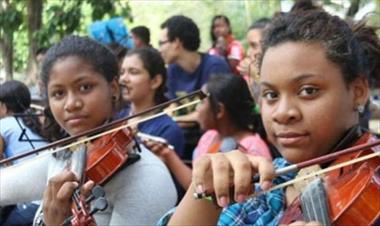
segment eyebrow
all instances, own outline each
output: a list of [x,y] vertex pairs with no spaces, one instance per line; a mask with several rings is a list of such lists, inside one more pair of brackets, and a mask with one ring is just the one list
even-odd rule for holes
[[[88,79],[88,76],[84,75],[86,76],[82,76],[73,81],[73,83],[77,84],[78,83],[84,80]],[[54,84],[54,83],[50,86],[55,87],[59,87],[63,85],[59,84]]]
[[[299,83],[304,80],[306,80],[310,78],[315,77],[315,74],[300,74],[302,75],[295,77],[297,78],[294,78],[289,82],[294,83]],[[263,85],[270,87],[272,87],[275,86],[270,83],[270,82],[262,81],[264,82],[260,82],[261,87]]]

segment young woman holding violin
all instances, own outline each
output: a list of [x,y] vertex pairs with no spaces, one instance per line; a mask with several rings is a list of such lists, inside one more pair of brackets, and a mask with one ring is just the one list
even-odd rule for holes
[[[43,63],[41,75],[46,89],[48,106],[54,119],[65,132],[73,136],[102,125],[112,121],[120,95],[118,83],[118,76],[119,72],[116,58],[107,48],[90,39],[76,36],[69,36],[50,48]],[[104,212],[96,213],[94,217],[98,225],[152,225],[163,212],[174,205],[176,201],[175,187],[165,166],[150,152],[142,147],[141,157],[138,161],[123,168],[118,168],[117,172],[109,176],[103,184],[108,203],[108,207]],[[36,224],[55,225],[61,225],[71,214],[72,200],[74,190],[81,184],[77,174],[67,169],[72,168],[80,151],[71,152],[67,149],[54,154],[44,155],[34,161],[30,161],[17,168],[9,168],[2,170],[1,191],[1,204],[23,200],[32,200],[41,197],[43,192],[43,215],[37,215]],[[102,149],[94,147],[102,137],[88,143],[87,153],[84,159],[88,161]],[[94,182],[89,179],[81,188],[83,194],[89,194],[90,189],[94,186]],[[131,143],[124,143],[119,153],[124,156],[130,156],[130,149]]]
[[[367,77],[373,68],[379,68],[375,61],[368,61],[367,55],[380,57],[380,43],[375,32],[362,33],[363,29],[358,29],[353,32],[346,22],[323,11],[312,11],[300,13],[291,13],[275,18],[264,39],[260,67],[261,102],[260,107],[264,125],[270,142],[276,146],[284,158],[277,158],[272,162],[259,157],[250,156],[238,151],[203,156],[194,164],[192,185],[170,220],[169,225],[276,225],[280,224],[315,225],[321,221],[314,218],[307,219],[297,218],[286,220],[282,217],[289,215],[294,215],[292,206],[298,202],[303,202],[295,208],[305,214],[303,198],[310,185],[304,191],[296,189],[296,185],[263,193],[258,193],[256,197],[249,197],[253,191],[267,190],[273,185],[277,185],[290,180],[297,175],[293,171],[280,175],[279,170],[290,163],[301,165],[304,161],[313,159],[316,165],[322,157],[348,147],[355,147],[362,143],[369,143],[377,139],[358,128],[359,114],[368,99],[368,82]],[[378,155],[377,157],[326,173],[323,178],[326,195],[317,201],[326,202],[327,218],[329,224],[342,225],[369,225],[379,223],[378,217],[380,210],[377,204],[380,176],[377,168],[380,164]],[[368,193],[374,195],[372,199],[361,199],[362,193],[353,192],[355,199],[346,202],[342,196],[343,190],[353,191],[358,184],[366,190],[367,183],[345,183],[354,178],[355,173],[363,171],[362,177],[370,175],[368,180],[372,190]],[[375,148],[368,148],[363,151],[341,156],[336,160],[323,161],[320,167],[326,169],[348,159],[355,159],[364,154],[374,154]],[[218,205],[225,209],[217,208],[208,200],[195,200],[193,195],[199,198],[209,194],[214,194]],[[261,183],[252,188],[252,177],[258,173]],[[354,214],[347,215],[358,201],[364,201]],[[347,188],[340,190],[336,188],[349,184]],[[314,198],[320,192],[315,192],[310,197]],[[373,211],[372,215],[368,215],[368,211]],[[238,203],[231,204],[232,200]]]
[[[130,104],[127,107],[123,108],[119,114],[121,116],[126,116],[136,114],[146,110],[167,100],[164,94],[166,91],[166,70],[164,61],[158,51],[152,48],[138,48],[129,51],[122,62],[119,82],[121,86],[122,99]],[[162,116],[137,124],[137,131],[147,134],[163,138],[171,145],[173,145],[177,154],[182,157],[184,146],[184,135],[180,127],[167,115],[162,115]]]
[[[203,88],[203,92],[209,96],[202,100],[201,104],[197,107],[198,119],[201,129],[205,132],[200,139],[193,153],[193,159],[197,159],[201,156],[211,153],[216,153],[222,151],[226,152],[241,147],[241,151],[253,155],[265,156],[267,159],[271,159],[271,155],[269,149],[258,133],[256,132],[259,116],[254,113],[255,103],[250,94],[247,84],[243,78],[229,74],[214,74]],[[150,150],[156,154],[161,158],[184,189],[188,188],[191,182],[191,169],[166,145],[151,141],[146,143]]]

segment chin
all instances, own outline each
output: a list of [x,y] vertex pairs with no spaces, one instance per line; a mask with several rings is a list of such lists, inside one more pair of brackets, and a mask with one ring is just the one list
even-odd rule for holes
[[310,159],[312,158],[308,155],[302,154],[299,153],[306,153],[307,151],[308,150],[303,150],[291,148],[279,148],[281,155],[290,163],[294,164],[295,163],[299,163]]

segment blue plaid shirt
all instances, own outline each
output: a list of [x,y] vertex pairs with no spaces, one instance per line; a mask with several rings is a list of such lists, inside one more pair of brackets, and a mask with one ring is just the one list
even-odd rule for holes
[[[219,218],[218,225],[222,226],[229,225],[253,225],[257,226],[266,225],[277,225],[282,216],[285,205],[285,196],[284,189],[278,189],[247,200],[243,203],[237,203],[224,208]],[[277,185],[292,179],[295,177],[296,173],[287,173],[289,174],[282,175],[276,178],[272,181],[273,185]],[[157,226],[163,226],[167,224],[175,211],[174,207],[162,217],[157,224]],[[276,158],[273,162],[273,164],[276,169],[285,167],[289,165],[284,158]],[[260,185],[255,185],[255,191],[261,191]]]
[[[249,199],[243,203],[237,203],[229,206],[224,209],[221,214],[217,225],[223,226],[228,225],[253,225],[257,226],[262,225],[277,225],[282,216],[285,205],[285,196],[284,189],[278,189],[273,191],[266,193],[254,198]],[[276,178],[272,181],[273,185],[277,185],[292,179],[295,177],[295,173],[287,173],[289,174],[282,175]],[[282,168],[289,165],[284,158],[276,158],[273,162],[275,168]],[[261,191],[260,187],[256,184],[255,191]]]

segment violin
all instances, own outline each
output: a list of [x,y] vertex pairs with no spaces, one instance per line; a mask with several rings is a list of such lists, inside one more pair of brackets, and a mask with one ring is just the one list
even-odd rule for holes
[[[363,225],[380,225],[380,157],[378,156],[367,161],[357,163],[341,168],[332,171],[326,174],[318,189],[307,187],[301,196],[295,199],[285,212],[279,224],[289,224],[295,221],[317,221],[323,223],[323,225],[342,225],[346,226]],[[374,153],[374,151],[369,149],[344,155],[335,160],[331,165],[337,165]],[[360,145],[372,140],[371,136],[367,133],[358,140],[355,145]],[[321,204],[316,204],[315,200],[308,197],[315,196],[322,191],[322,195],[317,201]],[[322,199],[327,199],[324,204]],[[315,189],[311,192],[310,193],[310,189]],[[309,191],[310,196],[306,195]]]

